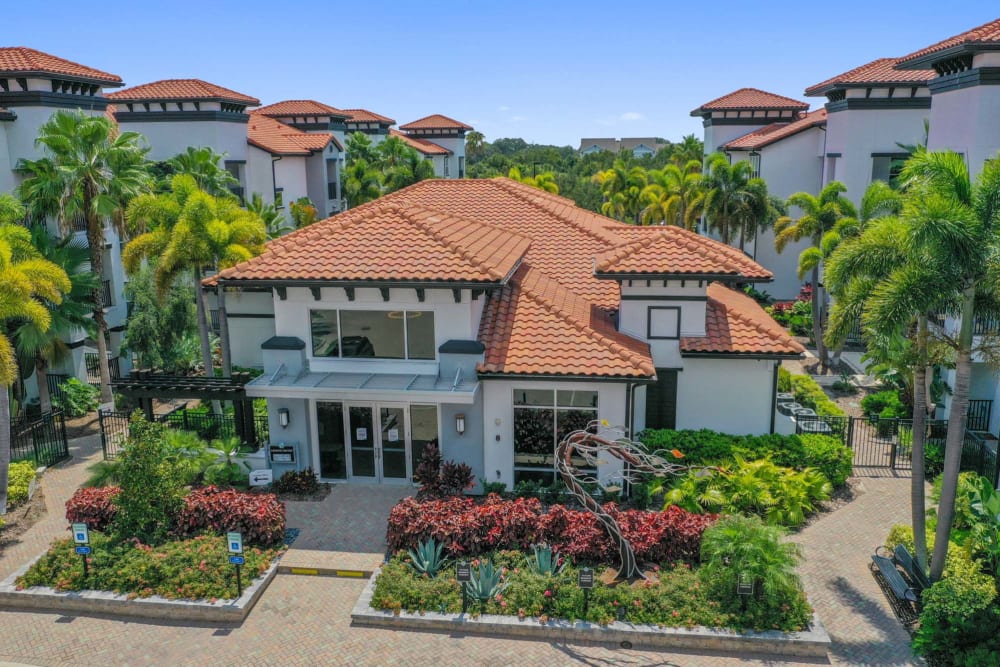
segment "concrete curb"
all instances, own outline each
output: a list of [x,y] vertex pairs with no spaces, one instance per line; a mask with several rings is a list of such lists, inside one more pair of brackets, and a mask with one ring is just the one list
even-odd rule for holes
[[738,633],[734,631],[705,628],[661,628],[651,625],[616,622],[603,626],[581,621],[574,622],[553,620],[543,624],[534,618],[521,620],[514,616],[484,615],[474,618],[465,615],[427,612],[422,615],[404,612],[397,614],[372,608],[371,603],[378,571],[369,580],[351,613],[352,624],[391,629],[408,629],[453,633],[457,632],[549,641],[583,641],[620,645],[624,642],[636,648],[703,650],[743,654],[747,653],[817,658],[827,656],[832,640],[814,613],[811,630],[795,633],[786,633],[775,631]]
[[0,608],[54,612],[66,614],[102,614],[150,619],[192,621],[226,624],[239,624],[245,619],[264,591],[278,572],[278,560],[274,561],[263,575],[244,588],[242,596],[236,600],[218,600],[214,603],[207,600],[172,600],[157,596],[131,599],[126,596],[107,591],[60,591],[47,587],[34,587],[23,590],[16,590],[15,581],[42,557],[43,552],[0,582]]

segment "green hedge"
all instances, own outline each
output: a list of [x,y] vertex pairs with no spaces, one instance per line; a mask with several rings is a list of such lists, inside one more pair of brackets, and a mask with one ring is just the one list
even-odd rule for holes
[[29,461],[21,461],[23,462],[10,463],[8,471],[8,505],[10,509],[27,501],[31,482],[36,476],[35,466],[33,462]]
[[809,375],[790,375],[790,382],[791,391],[794,395],[796,401],[803,406],[814,409],[819,416],[846,416],[845,412],[833,401],[829,398],[820,386]]
[[817,469],[836,487],[843,485],[852,472],[852,452],[835,437],[822,435],[785,435],[773,434],[753,436],[748,435],[740,436],[725,434],[705,429],[699,430],[684,430],[650,429],[639,434],[639,440],[651,450],[678,450],[683,453],[685,464],[700,465],[732,462],[738,456],[746,460],[769,458],[777,465],[800,470],[811,467]]

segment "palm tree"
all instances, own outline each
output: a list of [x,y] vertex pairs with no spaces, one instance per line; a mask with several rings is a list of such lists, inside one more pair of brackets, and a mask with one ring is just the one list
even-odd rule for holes
[[701,139],[692,133],[683,137],[680,143],[674,145],[671,160],[676,166],[686,165],[691,161],[696,161],[700,163],[704,160],[704,145]]
[[523,176],[518,167],[511,167],[508,173],[508,178],[525,184],[538,189],[555,194],[559,194],[559,188],[556,182],[553,172],[548,171],[540,173],[534,176]]
[[827,367],[829,362],[826,347],[822,338],[823,312],[824,299],[820,282],[820,275],[824,244],[836,244],[847,229],[857,227],[857,213],[855,207],[844,194],[846,188],[841,182],[833,181],[823,188],[818,196],[803,192],[795,193],[789,197],[787,203],[789,207],[796,206],[803,212],[797,219],[787,216],[780,217],[775,224],[775,247],[780,254],[789,242],[809,239],[812,243],[800,253],[798,265],[798,276],[800,280],[811,271],[813,332],[818,357],[823,368]]
[[627,167],[626,162],[619,158],[614,160],[612,167],[594,175],[593,179],[601,188],[604,199],[601,209],[602,214],[622,220],[629,220],[634,223],[639,221],[642,192],[648,183],[648,176],[646,170],[639,166]]
[[[82,218],[85,223],[92,273],[103,276],[103,250],[105,246],[105,224],[110,223],[120,235],[123,231],[124,208],[131,198],[150,189],[151,181],[144,157],[147,150],[140,146],[141,136],[134,132],[120,132],[105,116],[88,116],[83,111],[69,112],[59,111],[41,126],[36,142],[47,155],[39,160],[22,162],[18,168],[28,174],[20,187],[21,198],[26,201],[33,214],[56,215],[64,232],[71,233],[74,219]],[[102,403],[112,402],[106,337],[108,329],[103,310],[101,291],[98,287],[91,291],[91,302],[96,331]]]
[[[18,376],[15,349],[5,332],[8,325],[28,321],[44,331],[50,325],[50,314],[42,300],[57,304],[71,287],[69,279],[63,270],[40,256],[31,244],[31,233],[25,228],[11,223],[10,218],[0,219],[0,326],[0,393],[0,486],[0,516],[6,512],[7,502],[8,469],[11,457],[11,414],[8,389],[16,380]],[[24,210],[12,206],[8,200],[0,209],[5,216],[11,212],[18,213],[17,219],[24,216]]]
[[345,167],[343,191],[349,205],[353,207],[379,198],[382,193],[380,171],[370,165],[368,161],[361,157],[352,161]]
[[94,323],[90,315],[89,296],[99,281],[89,268],[89,250],[81,241],[72,236],[59,240],[53,239],[44,226],[36,224],[31,227],[31,241],[41,257],[59,267],[68,275],[71,287],[59,302],[43,299],[39,299],[49,312],[50,324],[47,328],[40,327],[35,321],[25,320],[12,333],[19,360],[26,374],[30,368],[35,371],[38,388],[40,409],[43,414],[51,412],[52,408],[47,379],[48,367],[70,356],[70,350],[65,340],[74,330],[82,329],[89,335],[93,335]]
[[246,206],[247,210],[256,215],[261,219],[265,226],[268,239],[275,239],[280,237],[295,229],[285,216],[278,211],[272,203],[265,203],[260,193],[255,192]]
[[211,147],[194,147],[188,146],[185,151],[168,160],[167,164],[174,174],[186,174],[192,176],[199,187],[210,195],[218,197],[232,196],[231,188],[240,185],[239,181],[227,170],[219,166],[219,162],[225,158],[224,154],[215,153]]
[[701,169],[701,162],[697,160],[690,160],[682,167],[670,163],[660,170],[652,170],[648,172],[649,183],[643,191],[641,197],[646,206],[642,210],[640,216],[641,222],[646,225],[664,223],[692,229],[697,225],[697,219],[691,215],[693,203],[700,189],[702,180]]
[[316,206],[306,197],[301,197],[290,204],[289,212],[296,230],[310,225],[317,221],[318,217],[318,212]]
[[478,155],[484,148],[486,143],[483,133],[474,130],[466,133],[466,153],[470,158]]
[[433,164],[414,149],[408,146],[404,146],[405,149],[396,164],[383,168],[383,176],[385,185],[384,189],[386,193],[393,192],[423,180],[435,177]]
[[[156,258],[155,283],[159,293],[163,296],[179,276],[190,273],[194,282],[202,356],[206,376],[211,377],[214,373],[209,335],[209,324],[201,282],[205,271],[219,270],[249,259],[262,252],[267,235],[262,221],[257,215],[240,207],[232,198],[213,197],[198,188],[192,176],[181,175],[173,177],[170,192],[159,195],[144,195],[136,198],[128,207],[127,215],[130,228],[143,232],[128,244],[123,253],[123,262],[127,271],[131,273],[139,269],[142,260]],[[223,345],[223,372],[228,377],[229,370],[228,346]],[[227,338],[227,318],[220,318],[223,340]]]
[[704,216],[709,227],[726,243],[732,243],[739,232],[739,249],[744,249],[747,232],[768,225],[774,217],[775,208],[767,191],[766,183],[761,179],[753,177],[753,168],[749,161],[743,160],[731,165],[726,156],[720,153],[716,153],[708,158],[706,171],[701,180],[701,188],[691,204],[691,216]]

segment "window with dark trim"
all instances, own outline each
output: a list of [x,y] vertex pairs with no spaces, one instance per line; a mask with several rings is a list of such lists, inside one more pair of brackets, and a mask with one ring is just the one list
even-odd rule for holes
[[[514,416],[514,483],[533,481],[549,484],[556,480],[555,452],[559,442],[568,434],[576,430],[585,429],[598,418],[598,393],[594,391],[535,389],[514,389],[513,394]],[[593,470],[583,458],[574,458],[574,465],[593,474]]]
[[310,321],[313,357],[322,357],[433,360],[436,354],[434,319],[434,311],[400,310],[389,311],[373,310],[346,310],[310,310]]
[[680,330],[681,308],[676,306],[649,306],[647,312],[647,339],[654,340],[660,339],[669,340],[676,340],[680,338]]

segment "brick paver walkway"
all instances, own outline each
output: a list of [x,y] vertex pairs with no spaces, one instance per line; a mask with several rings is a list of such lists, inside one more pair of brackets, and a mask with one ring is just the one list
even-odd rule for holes
[[[241,627],[225,628],[108,618],[0,611],[0,660],[37,665],[99,664],[104,665],[520,665],[659,665],[667,667],[773,667],[813,665],[900,667],[919,664],[910,655],[908,640],[866,568],[871,550],[883,541],[891,524],[908,521],[908,478],[863,478],[860,495],[854,501],[817,521],[793,538],[804,546],[806,559],[802,572],[808,594],[835,642],[828,662],[789,662],[765,656],[736,656],[626,650],[606,646],[371,629],[351,627],[349,614],[365,583],[358,580],[282,575],[275,579],[245,623]],[[301,554],[322,554],[327,549],[357,556],[384,549],[384,514],[393,494],[403,495],[406,491],[372,492],[378,502],[358,496],[366,487],[337,487],[324,503],[297,503],[289,509],[289,525],[305,528],[296,547]],[[65,530],[62,503],[86,477],[86,464],[100,458],[99,439],[74,442],[75,459],[47,473],[44,483],[49,515],[26,535],[24,541],[0,556],[0,573],[8,573],[42,550],[48,541]],[[322,531],[321,524],[330,508],[353,513],[354,519],[341,520],[338,531]],[[373,540],[366,551],[362,537]]]

